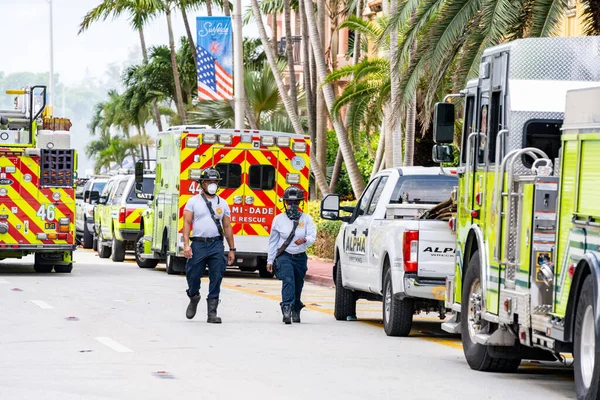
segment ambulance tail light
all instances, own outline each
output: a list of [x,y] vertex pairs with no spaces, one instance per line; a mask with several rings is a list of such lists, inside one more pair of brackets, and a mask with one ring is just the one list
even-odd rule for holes
[[120,223],[125,223],[126,219],[126,209],[125,207],[121,207],[119,210],[118,221]]
[[60,218],[59,221],[59,232],[64,233],[65,233],[69,232],[69,228],[70,222],[71,222],[69,218]]
[[200,144],[200,138],[196,136],[187,136],[185,139],[185,147],[188,148],[198,148]]
[[291,184],[299,184],[300,182],[300,174],[292,173],[287,173],[286,176],[286,183]]
[[263,136],[261,139],[261,146],[269,147],[270,146],[274,146],[275,144],[275,138],[272,136]]
[[217,134],[212,134],[207,133],[203,134],[203,143],[209,144],[213,144],[215,143],[217,138],[216,135]]
[[232,144],[232,135],[228,134],[220,134],[218,138],[219,143],[228,145]]
[[419,231],[414,231],[408,230],[403,233],[403,252],[404,268],[405,272],[417,273],[418,269],[418,249]]
[[305,153],[307,148],[306,142],[296,142],[292,144],[292,150],[296,153]]
[[277,146],[282,147],[290,147],[290,137],[286,136],[279,136],[281,137],[277,137]]

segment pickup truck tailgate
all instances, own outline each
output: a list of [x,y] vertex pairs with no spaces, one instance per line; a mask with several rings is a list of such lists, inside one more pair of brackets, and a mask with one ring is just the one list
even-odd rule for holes
[[455,235],[450,229],[447,221],[424,220],[419,221],[418,270],[418,276],[425,278],[445,278],[450,275],[454,274],[455,261],[456,239]]

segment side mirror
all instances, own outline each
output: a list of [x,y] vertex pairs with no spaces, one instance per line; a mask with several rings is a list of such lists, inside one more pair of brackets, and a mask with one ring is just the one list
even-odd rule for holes
[[454,151],[453,146],[437,144],[433,146],[432,156],[433,162],[440,163],[446,163],[454,161]]
[[99,202],[100,196],[99,192],[97,191],[86,191],[86,198],[90,197],[89,198],[89,203],[92,204],[96,202]]
[[143,181],[144,166],[143,161],[137,161],[135,164],[135,173],[136,191],[137,189],[137,183],[141,184]]
[[321,205],[320,215],[322,219],[329,220],[339,220],[340,216],[339,217],[340,209],[340,200],[339,195],[335,194],[328,195],[322,200]]
[[453,143],[454,133],[454,127],[455,117],[454,104],[445,102],[439,102],[435,104],[434,113],[433,136],[434,142],[444,144],[449,143]]
[[[141,182],[137,182],[136,180],[134,190],[136,194],[144,193],[143,192],[143,183]],[[136,178],[137,180],[137,177]]]
[[90,190],[86,190],[84,193],[83,198],[84,202],[89,202],[89,199],[91,191]]

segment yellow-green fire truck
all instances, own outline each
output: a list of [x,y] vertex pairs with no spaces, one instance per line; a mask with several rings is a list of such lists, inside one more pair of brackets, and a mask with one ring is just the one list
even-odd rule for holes
[[[446,305],[456,313],[442,328],[448,332],[461,334],[466,359],[472,369],[484,371],[512,371],[517,369],[522,359],[562,360],[561,353],[574,353],[577,398],[598,398],[600,381],[599,351],[600,317],[600,209],[598,196],[600,184],[600,89],[583,89],[600,85],[600,38],[596,37],[521,39],[484,51],[479,71],[479,78],[471,81],[459,95],[464,101],[464,121],[459,171],[459,185],[453,197],[457,206],[457,214],[449,223],[456,230],[457,248],[455,275],[446,280]],[[435,135],[436,143],[450,143],[453,139],[454,106],[447,102],[436,104]],[[438,144],[434,149],[434,158],[444,161],[450,153],[447,146]]]

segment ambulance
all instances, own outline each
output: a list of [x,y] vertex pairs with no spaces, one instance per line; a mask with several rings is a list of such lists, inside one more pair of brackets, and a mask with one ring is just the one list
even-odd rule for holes
[[[184,272],[186,260],[183,256],[183,211],[188,199],[201,193],[201,188],[197,181],[203,169],[213,167],[218,170],[222,179],[218,195],[226,200],[231,210],[232,227],[237,251],[234,265],[243,271],[259,271],[260,277],[273,277],[266,269],[269,233],[274,216],[284,211],[281,197],[288,186],[293,185],[300,187],[308,194],[310,141],[309,136],[278,132],[251,130],[223,130],[189,126],[183,126],[160,133],[157,140],[156,175],[154,194],[151,205],[142,215],[141,226],[143,232],[136,245],[136,261],[141,268],[154,268],[160,260],[165,260],[167,273],[176,274]],[[136,178],[141,179],[143,166],[140,162],[136,167]],[[309,207],[305,201],[304,212]],[[226,253],[228,248],[225,240]]]

